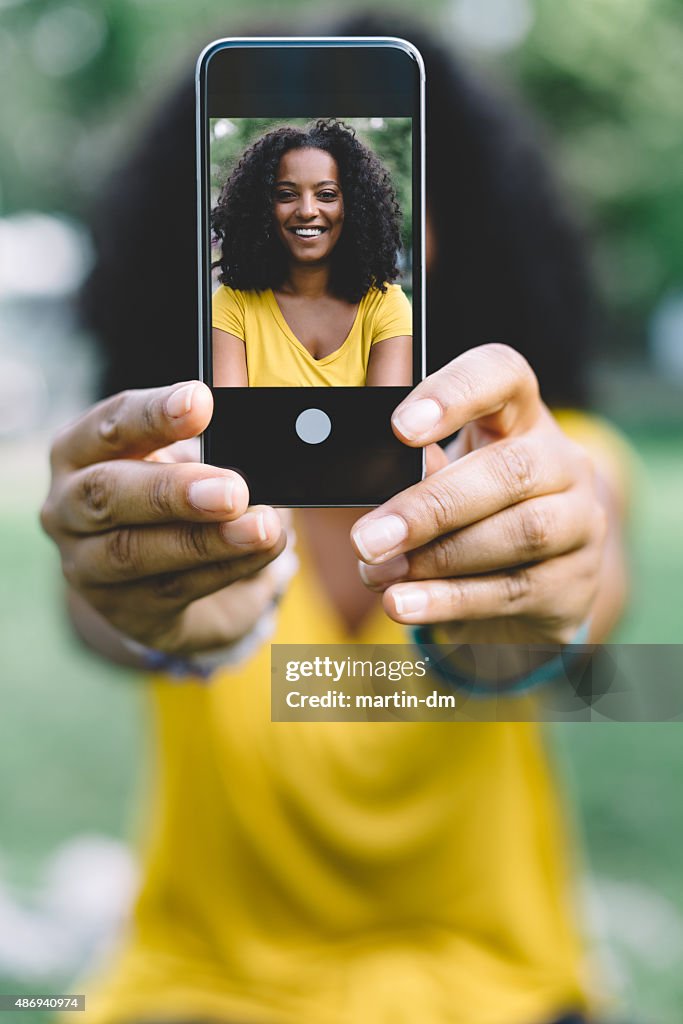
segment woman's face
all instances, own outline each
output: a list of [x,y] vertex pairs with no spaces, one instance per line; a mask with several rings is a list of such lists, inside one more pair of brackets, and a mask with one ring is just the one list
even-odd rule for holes
[[277,170],[273,208],[277,232],[291,259],[301,263],[320,263],[329,258],[341,234],[344,217],[344,205],[337,162],[329,153],[313,148],[289,150],[282,156]]

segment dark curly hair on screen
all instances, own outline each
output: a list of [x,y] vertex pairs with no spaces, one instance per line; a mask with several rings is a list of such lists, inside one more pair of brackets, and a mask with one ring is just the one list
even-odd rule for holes
[[[582,238],[558,191],[530,122],[430,34],[414,22],[388,15],[349,16],[321,26],[320,35],[400,35],[414,42],[424,56],[428,84],[426,104],[427,194],[436,244],[436,265],[429,274],[427,293],[427,365],[431,373],[464,350],[491,341],[508,342],[527,358],[538,377],[544,399],[553,406],[583,406],[586,401],[586,363],[595,335],[593,291]],[[100,394],[194,378],[197,373],[197,327],[194,82],[189,58],[187,75],[149,121],[136,146],[115,169],[108,186],[98,192],[92,220],[97,258],[81,295],[81,317],[95,335],[103,355]],[[173,260],[150,258],[162,224],[166,251],[173,252]],[[243,35],[278,35],[277,25],[246,26]],[[222,34],[235,34],[236,25],[227,21]],[[280,34],[293,34],[289,23]]]
[[400,213],[390,175],[375,154],[358,139],[352,127],[332,118],[318,120],[306,127],[281,126],[270,131],[255,141],[243,154],[225,183],[211,217],[212,232],[221,244],[221,257],[214,265],[221,268],[220,281],[235,289],[260,291],[280,286],[286,278],[288,268],[286,250],[272,228],[272,205],[278,166],[282,157],[291,150],[312,148],[328,152],[338,164],[344,207],[344,223],[342,233],[332,255],[330,286],[335,295],[356,303],[373,286],[382,290],[398,276],[397,256],[400,246]]

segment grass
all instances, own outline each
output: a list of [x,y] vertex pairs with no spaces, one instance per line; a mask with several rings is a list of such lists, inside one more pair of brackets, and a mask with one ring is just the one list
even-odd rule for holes
[[27,490],[9,488],[3,501],[0,558],[4,569],[1,594],[3,707],[0,722],[0,811],[3,833],[3,857],[12,881],[29,884],[47,851],[64,839],[79,832],[93,831],[113,835],[124,835],[132,810],[134,783],[140,764],[143,736],[143,702],[140,687],[133,678],[84,651],[70,633],[62,611],[60,565],[53,545],[41,532],[37,520],[38,490],[30,481]]
[[[128,837],[139,811],[135,784],[144,760],[147,721],[141,682],[85,653],[72,638],[60,610],[60,582],[57,555],[38,527],[37,510],[46,475],[34,448],[11,452],[0,508],[0,555],[3,567],[0,611],[2,624],[2,714],[0,718],[0,810],[3,875],[17,887],[30,887],[37,879],[44,859],[60,842],[78,833],[95,832],[115,837]],[[554,726],[554,738],[578,811],[587,861],[594,875],[625,887],[609,891],[634,895],[634,905],[655,916],[668,907],[674,919],[683,918],[683,804],[679,792],[683,773],[683,728],[677,724],[593,724]],[[640,457],[633,527],[633,601],[618,635],[623,642],[675,643],[681,640],[681,581],[683,577],[683,550],[679,522],[683,504],[682,435],[640,432],[632,437]],[[634,923],[634,936],[613,934],[611,944],[625,977],[625,999],[647,1024],[679,1024],[683,999],[683,975],[654,945],[641,942],[645,920]],[[0,979],[0,992],[22,992],[27,988],[10,979]],[[45,1014],[21,1013],[22,1024],[45,1024]]]
[[[596,877],[626,883],[619,891],[623,902],[631,891],[634,897],[633,911],[655,919],[668,906],[683,931],[683,802],[680,795],[683,778],[683,723],[596,723],[555,726],[553,732],[577,809],[587,864]],[[683,433],[639,430],[630,434],[638,459],[631,531],[631,604],[614,639],[624,643],[680,644],[683,637],[683,539],[680,526],[680,511],[683,506]],[[670,963],[665,949],[658,949],[656,940],[642,942],[651,923],[646,919],[633,922],[633,933],[609,936],[623,976],[624,1000],[636,1019],[653,1024],[680,1024],[683,1004],[683,978],[678,965]],[[649,894],[651,899],[637,902],[637,897]]]

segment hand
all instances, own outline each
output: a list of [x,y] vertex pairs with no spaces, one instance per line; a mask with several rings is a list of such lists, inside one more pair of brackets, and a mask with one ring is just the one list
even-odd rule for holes
[[178,442],[195,437],[208,425],[214,404],[208,387],[196,381],[164,388],[125,392],[99,403],[58,435],[51,450],[52,484],[41,513],[42,526],[59,547],[64,574],[79,599],[83,600],[114,628],[145,645],[179,655],[225,646],[249,631],[282,585],[275,569],[262,570],[285,548],[286,538],[278,512],[266,506],[249,507],[249,494],[244,480],[236,472],[187,461]]
[[[453,642],[568,643],[591,612],[599,585],[607,527],[607,513],[591,456],[564,434],[540,398],[537,380],[524,358],[504,345],[487,345],[466,352],[421,383],[395,411],[392,422],[395,433],[406,445],[429,446],[427,479],[403,491],[359,520],[351,533],[363,579],[369,587],[383,592],[383,606],[390,617],[402,623],[458,623],[448,631]],[[433,443],[461,431],[447,454]]]

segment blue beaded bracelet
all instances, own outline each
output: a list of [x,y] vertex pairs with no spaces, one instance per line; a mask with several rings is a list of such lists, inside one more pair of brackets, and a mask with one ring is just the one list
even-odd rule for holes
[[431,670],[448,686],[461,690],[472,696],[490,698],[500,696],[519,695],[566,676],[567,671],[573,661],[581,657],[581,653],[573,652],[570,648],[587,644],[590,630],[590,620],[586,620],[569,643],[558,654],[529,673],[520,677],[515,677],[500,685],[483,684],[468,676],[458,672],[436,653],[445,647],[434,640],[431,625],[423,625],[410,628],[412,641],[423,656],[429,660]]
[[262,616],[250,631],[238,640],[221,649],[192,655],[186,657],[167,653],[149,647],[121,634],[120,639],[125,648],[141,659],[144,668],[156,672],[163,672],[175,680],[184,680],[188,679],[209,681],[217,669],[237,666],[247,660],[273,635],[276,626],[275,605],[273,604]]

